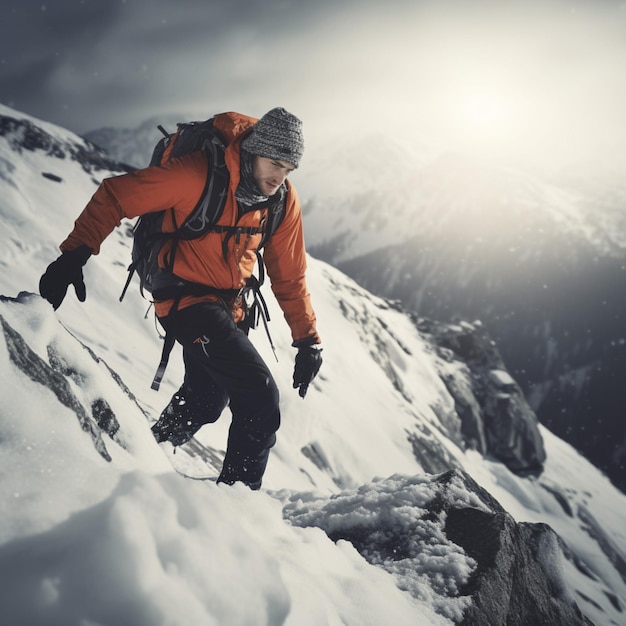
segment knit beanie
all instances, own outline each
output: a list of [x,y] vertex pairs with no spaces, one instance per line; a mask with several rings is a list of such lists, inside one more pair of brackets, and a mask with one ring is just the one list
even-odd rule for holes
[[277,107],[268,112],[253,126],[250,134],[241,143],[242,148],[252,154],[271,159],[275,159],[288,162],[298,167],[304,150],[304,146],[301,120],[281,107]]

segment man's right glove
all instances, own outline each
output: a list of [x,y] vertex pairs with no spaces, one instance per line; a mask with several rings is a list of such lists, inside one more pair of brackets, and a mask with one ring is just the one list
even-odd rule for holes
[[50,264],[40,279],[39,286],[40,295],[53,305],[54,310],[58,309],[65,297],[69,285],[73,285],[79,301],[84,302],[86,298],[86,289],[84,281],[82,268],[92,254],[91,250],[86,244],[75,249],[64,252],[59,258]]
[[300,346],[295,359],[295,364],[293,376],[293,389],[298,388],[300,397],[304,398],[307,392],[309,384],[313,381],[319,370],[322,363],[321,348],[315,345],[310,346]]

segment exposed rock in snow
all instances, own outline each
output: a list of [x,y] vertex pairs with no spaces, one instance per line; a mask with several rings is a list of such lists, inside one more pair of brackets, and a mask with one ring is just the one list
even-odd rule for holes
[[492,456],[502,462],[514,472],[524,475],[537,475],[541,473],[546,456],[537,418],[527,402],[520,388],[507,371],[494,343],[490,338],[481,324],[442,324],[420,319],[417,324],[421,331],[431,337],[442,358],[455,368],[443,373],[442,378],[455,401],[456,411],[462,422],[461,429],[467,446],[477,449],[483,454]]
[[420,600],[427,600],[440,613],[457,623],[469,625],[487,624],[573,626],[591,623],[583,617],[564,578],[561,549],[557,534],[546,524],[516,523],[492,496],[476,484],[466,472],[452,470],[436,476],[393,476],[332,497],[316,498],[298,494],[291,497],[284,509],[286,518],[296,526],[320,526],[334,541],[347,540],[371,563],[383,568],[395,578],[398,586]]

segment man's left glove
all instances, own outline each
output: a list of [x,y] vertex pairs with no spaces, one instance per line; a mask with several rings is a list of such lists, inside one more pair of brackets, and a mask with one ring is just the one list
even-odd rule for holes
[[91,250],[86,244],[75,249],[64,252],[59,258],[50,264],[40,279],[39,288],[40,295],[53,305],[54,310],[58,309],[65,297],[69,285],[73,285],[79,301],[84,302],[86,298],[86,288],[84,282],[82,268],[92,254]]
[[295,364],[293,378],[293,389],[298,388],[300,397],[304,398],[308,390],[309,385],[313,380],[317,374],[322,364],[321,348],[315,346],[303,346],[299,347],[295,360]]

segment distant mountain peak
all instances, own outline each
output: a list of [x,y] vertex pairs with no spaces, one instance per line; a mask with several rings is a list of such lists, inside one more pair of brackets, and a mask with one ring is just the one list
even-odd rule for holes
[[43,123],[36,119],[19,113],[4,106],[0,106],[0,137],[4,137],[11,149],[19,154],[25,151],[38,151],[50,157],[58,159],[69,159],[79,162],[85,171],[89,173],[102,170],[129,171],[129,167],[111,158],[105,150],[68,131],[52,125]]

